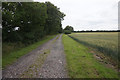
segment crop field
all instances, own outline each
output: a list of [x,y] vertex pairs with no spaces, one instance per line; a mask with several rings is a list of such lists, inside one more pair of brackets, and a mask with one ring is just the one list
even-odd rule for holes
[[[76,41],[66,35],[63,35],[63,42],[65,54],[66,56],[67,68],[66,68],[68,72],[68,76],[69,74],[70,78],[117,78],[118,76],[117,70],[116,72],[114,69],[113,69],[107,66],[106,66],[98,61],[94,56],[94,54],[90,52],[90,49],[85,46],[84,45],[80,43],[80,44]],[[74,35],[80,35],[78,34],[72,34],[72,35],[76,36]],[[112,79],[110,80],[114,80],[116,79]],[[93,79],[89,79],[91,80]]]
[[119,59],[118,58],[118,32],[95,32],[93,33],[76,33],[70,34],[71,37],[76,40],[82,44],[83,44],[89,47],[96,49],[96,50],[101,52],[115,60]]

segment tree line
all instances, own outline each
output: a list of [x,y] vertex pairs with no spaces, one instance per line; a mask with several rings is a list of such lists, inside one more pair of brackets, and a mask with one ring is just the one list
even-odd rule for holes
[[45,36],[47,35],[61,33],[63,31],[61,21],[65,19],[64,18],[65,14],[64,13],[60,11],[60,9],[56,6],[49,2],[42,3],[38,2],[3,2],[2,5],[2,26],[3,42],[21,42],[25,44],[30,44],[35,42],[39,40]]
[[81,31],[72,31],[75,33],[88,32],[120,32],[120,30],[95,30],[97,31],[91,30],[83,30]]

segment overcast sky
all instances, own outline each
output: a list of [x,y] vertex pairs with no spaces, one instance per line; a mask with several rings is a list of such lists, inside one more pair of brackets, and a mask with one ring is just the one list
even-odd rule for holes
[[33,0],[35,1],[44,2],[49,1],[59,8],[60,8],[60,11],[64,12],[66,15],[64,19],[64,21],[62,21],[62,26],[63,28],[67,25],[73,26],[74,28],[74,30],[117,30],[118,28],[118,4],[119,0]]

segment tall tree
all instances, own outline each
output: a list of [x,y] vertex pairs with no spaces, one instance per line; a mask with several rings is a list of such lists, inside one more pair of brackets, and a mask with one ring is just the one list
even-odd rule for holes
[[65,15],[64,13],[60,12],[59,8],[58,8],[51,3],[49,2],[44,3],[47,5],[47,13],[48,17],[46,21],[46,24],[45,29],[47,33],[47,34],[51,34],[58,33],[60,31],[61,31],[62,26],[61,22],[63,19]]

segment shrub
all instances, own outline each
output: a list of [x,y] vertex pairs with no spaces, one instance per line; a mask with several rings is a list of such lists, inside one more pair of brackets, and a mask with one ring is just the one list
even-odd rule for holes
[[64,30],[64,33],[67,34],[71,34],[71,31],[69,30]]

